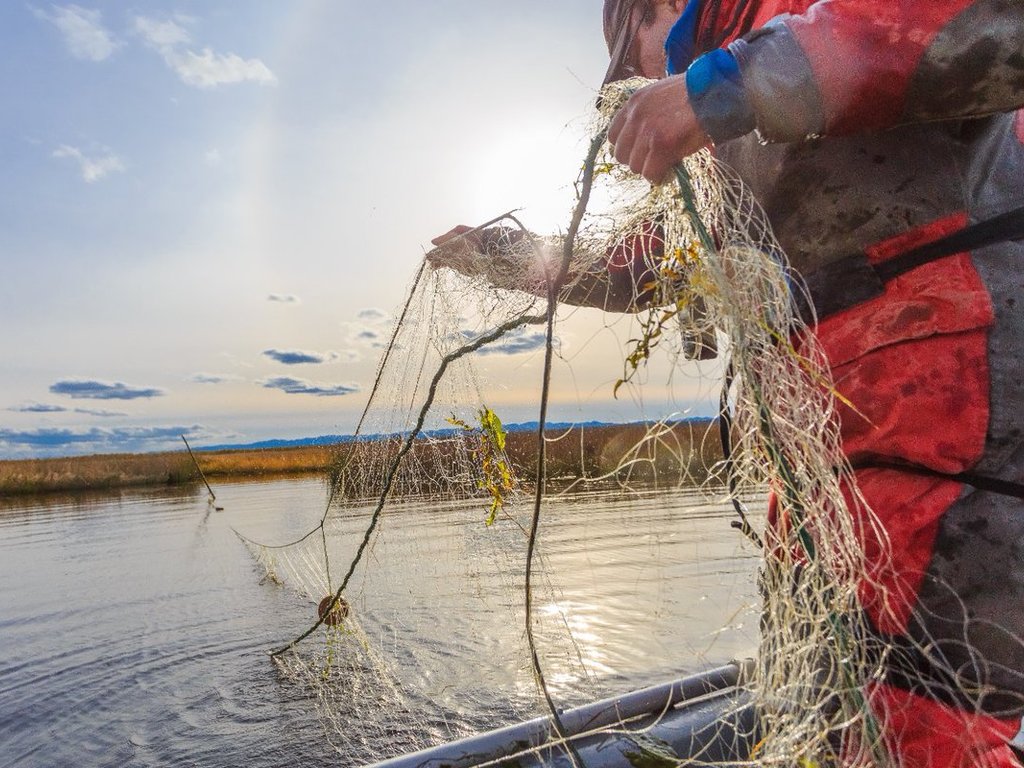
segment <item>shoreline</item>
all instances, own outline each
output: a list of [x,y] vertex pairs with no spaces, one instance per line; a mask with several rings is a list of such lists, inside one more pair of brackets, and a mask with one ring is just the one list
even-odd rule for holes
[[[647,444],[636,454],[636,447],[643,442],[651,425],[641,424],[604,425],[554,432],[546,447],[549,476],[578,477],[614,473],[626,453],[635,454],[642,465],[637,471],[684,472],[703,476],[722,456],[717,436],[717,422],[680,423],[667,427],[674,450],[665,450],[665,434]],[[183,450],[146,454],[103,454],[58,458],[0,460],[0,498],[27,497],[51,493],[154,487],[184,487],[204,482],[188,452]],[[208,480],[245,479],[310,474],[328,475],[330,468],[353,443],[244,449],[194,450],[197,463]],[[536,432],[519,431],[507,433],[507,455],[515,473],[531,478],[537,465]]]

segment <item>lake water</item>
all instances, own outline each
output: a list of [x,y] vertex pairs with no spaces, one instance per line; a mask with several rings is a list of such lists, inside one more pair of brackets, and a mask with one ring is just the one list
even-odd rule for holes
[[[283,541],[314,526],[322,513],[326,490],[317,479],[215,485],[223,511],[212,511],[203,493],[171,490],[0,502],[0,766],[220,766],[361,765],[434,742],[505,724],[542,711],[526,653],[522,603],[523,532],[507,520],[486,528],[482,502],[459,504],[405,503],[387,517],[352,585],[352,630],[332,652],[341,656],[347,643],[359,657],[340,661],[348,679],[344,690],[318,690],[297,680],[267,654],[312,624],[316,605],[285,584],[266,580],[234,528],[261,541]],[[718,501],[678,491],[594,492],[557,497],[545,506],[535,598],[540,653],[555,700],[568,706],[681,676],[698,668],[752,653],[756,642],[755,552],[729,524],[732,509]],[[368,519],[359,512],[348,515],[330,544],[340,571]],[[313,662],[326,645],[322,632],[307,640]]]

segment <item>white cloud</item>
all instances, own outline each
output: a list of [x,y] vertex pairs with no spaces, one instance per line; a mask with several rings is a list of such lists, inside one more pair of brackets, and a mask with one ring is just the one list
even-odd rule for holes
[[52,6],[52,12],[48,13],[40,9],[32,9],[36,16],[49,22],[59,30],[70,53],[76,58],[92,61],[103,61],[111,55],[118,46],[112,35],[102,24],[100,11],[85,9],[73,4],[65,6]]
[[204,155],[204,161],[207,166],[212,167],[220,166],[223,162],[223,156],[219,149],[214,148],[207,151]]
[[278,79],[260,59],[246,59],[234,53],[220,54],[205,46],[200,53],[186,46],[192,42],[191,37],[185,28],[173,21],[163,21],[140,16],[135,19],[134,30],[152,48],[159,52],[165,62],[186,84],[205,89],[214,88],[221,85],[245,82],[254,82],[264,85],[275,85]]
[[189,43],[191,39],[188,32],[184,28],[172,21],[162,21],[140,16],[135,19],[134,30],[152,47],[164,54],[171,52],[175,47]]
[[276,77],[266,65],[258,59],[245,59],[233,53],[225,54],[214,53],[211,49],[206,48],[200,53],[189,50],[173,54],[167,61],[185,83],[201,88],[212,88],[225,84],[232,84],[250,81],[265,85],[274,85],[277,81]]
[[75,160],[79,165],[83,179],[88,183],[92,183],[102,179],[112,173],[125,171],[125,167],[122,160],[116,155],[108,150],[104,150],[102,154],[91,157],[85,155],[79,148],[67,145],[62,145],[51,154],[55,158],[69,158]]

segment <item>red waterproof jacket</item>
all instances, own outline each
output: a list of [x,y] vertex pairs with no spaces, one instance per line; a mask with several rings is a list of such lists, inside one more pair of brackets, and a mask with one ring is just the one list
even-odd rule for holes
[[[886,529],[888,551],[865,530],[871,572],[864,581],[863,599],[876,631],[907,651],[893,678],[913,690],[916,674],[963,708],[1009,717],[1004,732],[1021,713],[1024,670],[1024,502],[952,480],[877,467],[901,462],[948,475],[971,473],[1024,483],[1024,242],[1006,241],[930,261],[887,282],[881,296],[843,302],[854,282],[829,269],[857,254],[873,265],[884,264],[913,248],[1024,206],[1024,65],[1024,2],[1009,0],[693,0],[669,40],[670,72],[684,70],[697,117],[714,142],[716,155],[733,168],[757,197],[794,269],[819,287],[822,304],[853,304],[821,320],[815,331],[831,362],[837,389],[857,410],[841,407],[844,449],[857,467],[859,487]],[[965,699],[954,691],[972,687],[981,694]],[[968,680],[950,680],[951,669]]]

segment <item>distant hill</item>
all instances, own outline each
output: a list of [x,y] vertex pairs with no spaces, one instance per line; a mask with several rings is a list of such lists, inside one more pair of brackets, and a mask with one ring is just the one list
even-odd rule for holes
[[[224,444],[194,447],[198,451],[251,450],[333,445],[349,443],[359,439],[378,439],[382,435],[365,435],[358,438],[352,435],[320,435],[322,436],[292,439],[273,439],[242,444]],[[548,422],[546,429],[552,431],[563,431],[573,428],[590,428],[616,426],[625,426],[621,424],[597,421],[584,422]],[[504,424],[504,428],[511,433],[537,430],[538,421]],[[425,432],[428,437],[442,437],[454,435],[462,431],[457,428],[445,428]],[[679,419],[676,423],[705,423],[713,421],[711,417],[692,417],[694,418]]]

